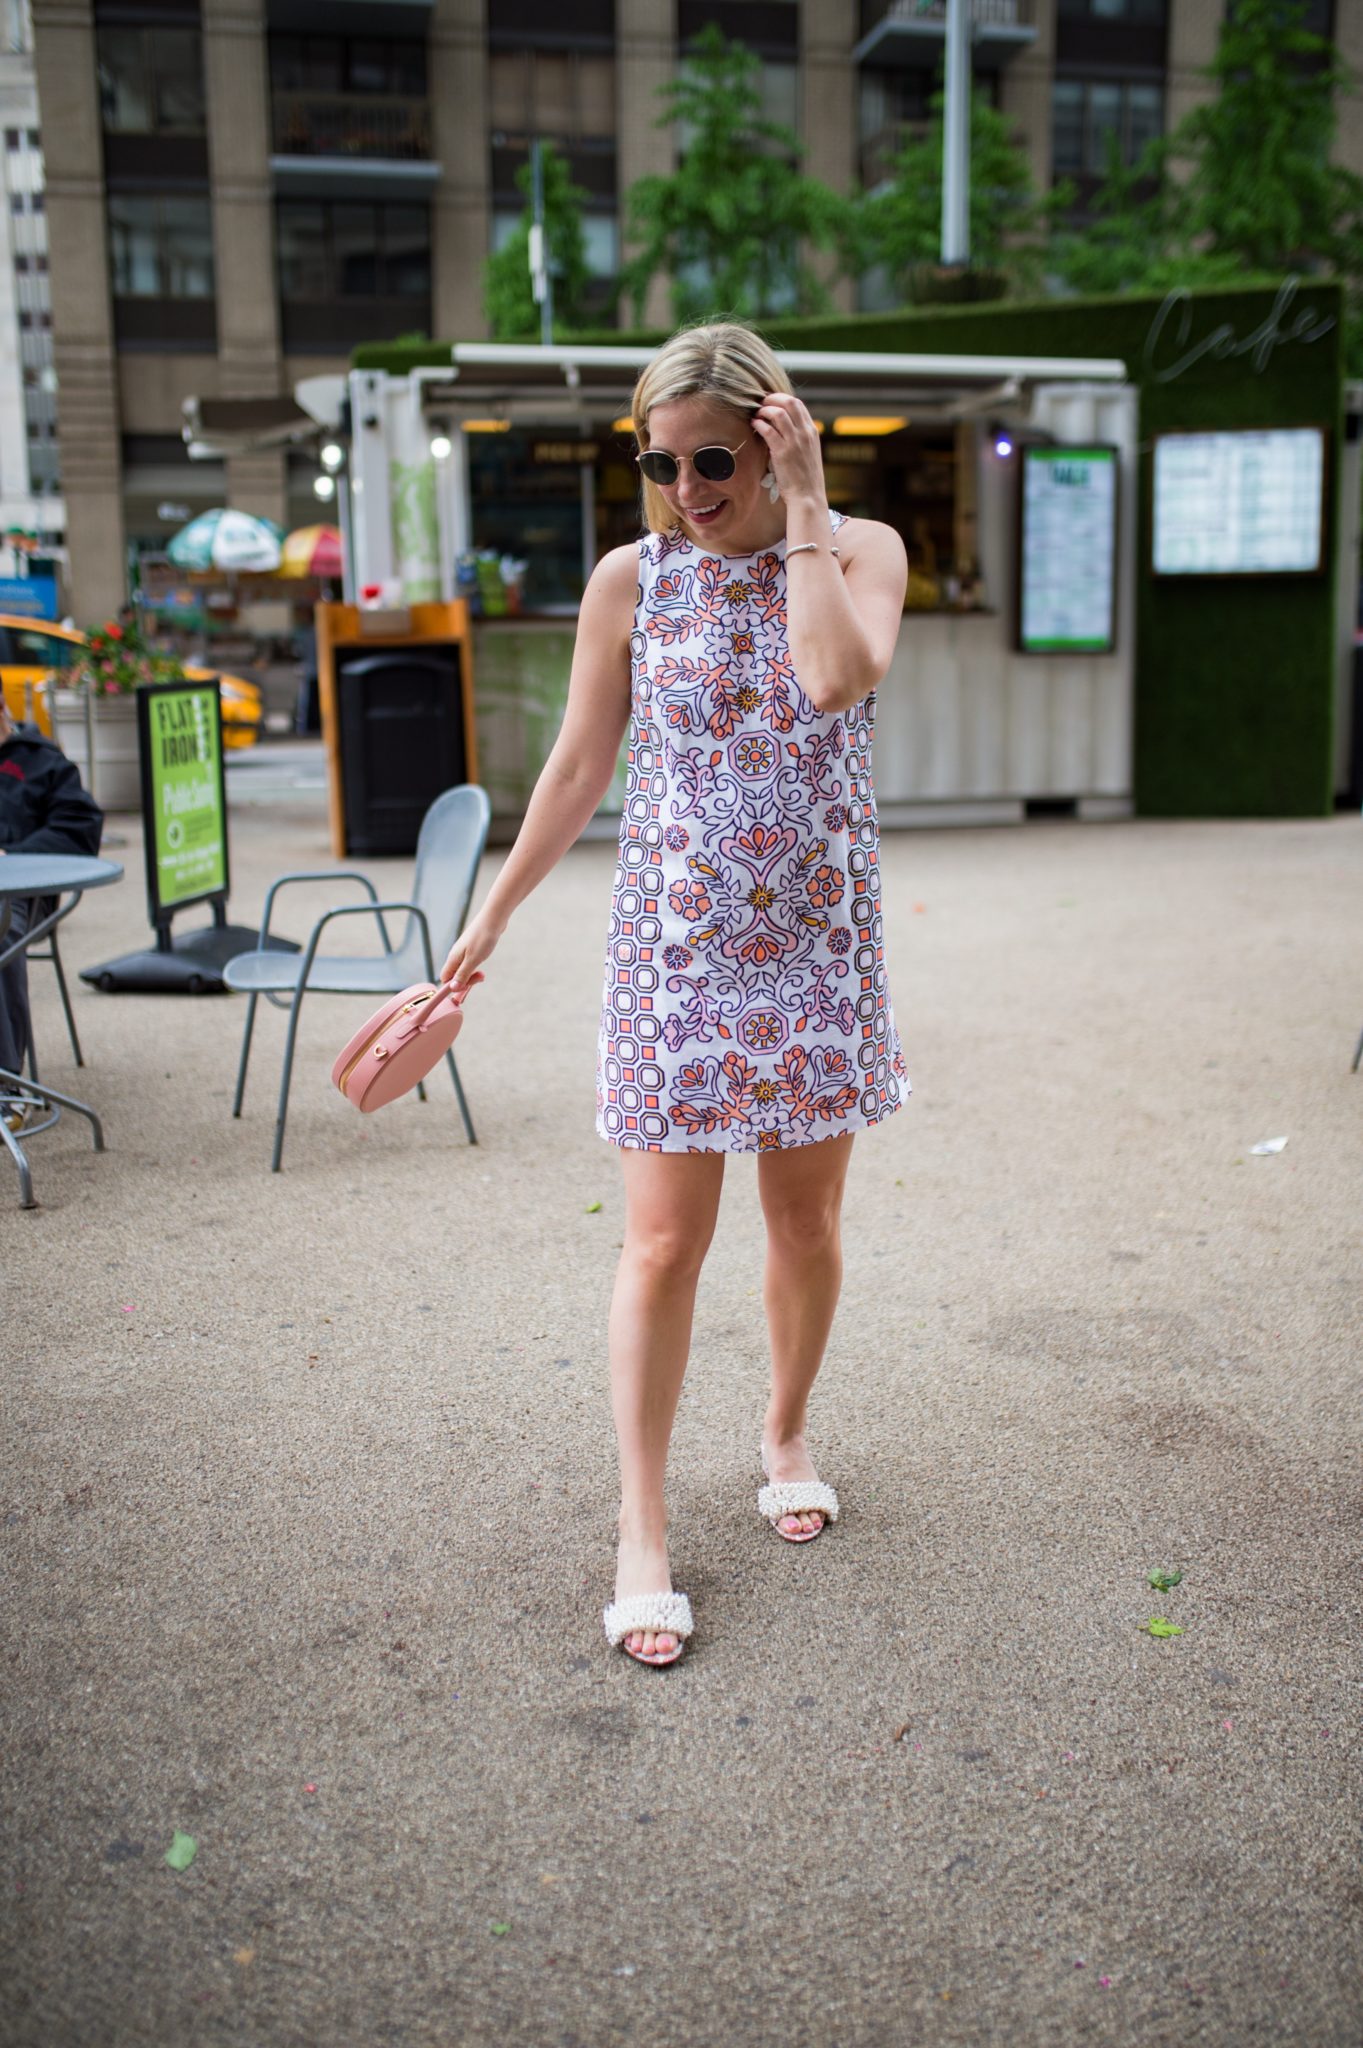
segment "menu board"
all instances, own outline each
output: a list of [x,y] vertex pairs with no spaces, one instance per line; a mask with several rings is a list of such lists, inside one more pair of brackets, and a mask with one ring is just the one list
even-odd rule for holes
[[1019,646],[1024,653],[1104,653],[1114,647],[1118,458],[1114,447],[1025,447],[1022,460],[1022,490]]
[[137,695],[146,858],[151,922],[160,928],[176,907],[226,894],[228,886],[227,837],[219,687],[216,679],[203,682],[175,682],[140,686]]
[[1322,568],[1325,443],[1324,430],[1316,428],[1173,433],[1157,437],[1154,448],[1153,569],[1159,575],[1310,573]]

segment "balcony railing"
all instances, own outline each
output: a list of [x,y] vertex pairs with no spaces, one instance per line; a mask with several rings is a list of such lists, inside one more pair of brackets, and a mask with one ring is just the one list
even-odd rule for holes
[[325,94],[276,91],[273,95],[273,151],[280,156],[398,161],[426,161],[431,157],[430,102],[418,98],[369,94]]
[[[946,0],[860,0],[860,38],[853,55],[858,63],[872,62],[879,66],[917,68],[937,62],[945,35],[948,10]],[[968,0],[973,60],[989,68],[998,68],[1035,41],[1038,0]]]
[[[947,10],[946,0],[888,0],[888,4],[880,4],[880,0],[863,0],[862,29],[864,34],[882,20],[911,25],[926,24],[945,25]],[[970,13],[972,23],[978,27],[1024,28],[1035,26],[1035,0],[971,0]]]

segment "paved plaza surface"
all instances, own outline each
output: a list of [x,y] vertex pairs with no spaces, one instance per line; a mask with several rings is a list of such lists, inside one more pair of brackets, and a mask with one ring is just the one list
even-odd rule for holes
[[[108,1125],[103,1157],[74,1118],[31,1145],[39,1210],[25,1214],[2,1158],[4,1766],[0,2036],[9,2048],[376,2048],[1041,2044],[1349,2044],[1363,2037],[1359,1388],[1363,1082],[1348,1066],[1363,1013],[1363,827],[1334,821],[1074,826],[888,835],[883,851],[892,988],[916,1094],[904,1113],[857,1141],[846,1210],[846,1293],[811,1415],[811,1444],[844,1512],[815,1544],[787,1547],[755,1513],[765,1368],[753,1161],[731,1161],[673,1446],[673,1580],[692,1597],[698,1632],[676,1669],[643,1670],[605,1645],[615,1499],[603,1329],[623,1214],[616,1163],[592,1130],[593,1057],[613,850],[581,844],[521,912],[471,1003],[458,1055],[481,1143],[465,1146],[448,1084],[362,1120],[329,1088],[330,1059],[369,1006],[321,996],[305,1005],[283,1173],[267,1171],[284,1016],[262,1015],[243,1120],[229,1117],[242,1003],[77,993],[88,1066],[73,1068],[48,967],[31,970],[44,1077],[97,1103]],[[230,768],[234,921],[255,922],[272,873],[331,862],[314,756],[282,748]],[[139,827],[115,819],[105,846],[128,872],[64,926],[67,963],[88,966],[145,940]],[[384,893],[402,893],[408,863],[369,862]],[[198,1844],[187,1870],[164,1861],[176,1829]]]

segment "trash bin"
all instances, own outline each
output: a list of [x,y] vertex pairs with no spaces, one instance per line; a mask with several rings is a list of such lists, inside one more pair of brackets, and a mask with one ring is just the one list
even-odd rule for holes
[[432,801],[445,789],[477,779],[467,607],[460,603],[416,605],[407,613],[366,614],[346,605],[318,607],[319,674],[323,732],[328,752],[333,848],[337,855],[409,855],[415,850],[420,824]]

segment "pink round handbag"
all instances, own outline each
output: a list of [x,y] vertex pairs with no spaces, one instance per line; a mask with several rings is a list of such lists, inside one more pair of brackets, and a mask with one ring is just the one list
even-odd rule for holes
[[463,1003],[469,989],[485,978],[477,971],[463,988],[427,983],[414,984],[389,998],[348,1041],[332,1066],[332,1081],[361,1112],[370,1113],[410,1090],[434,1068],[452,1046],[463,1024]]

